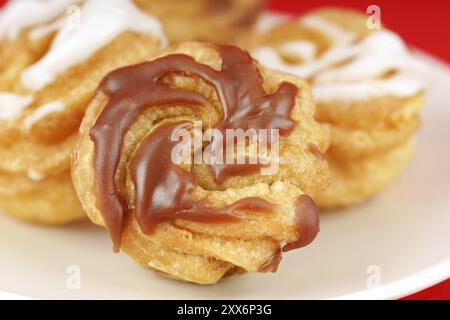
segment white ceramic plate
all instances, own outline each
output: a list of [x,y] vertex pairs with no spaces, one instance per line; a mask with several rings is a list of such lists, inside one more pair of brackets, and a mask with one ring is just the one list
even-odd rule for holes
[[[321,221],[321,231],[315,242],[307,248],[286,254],[277,274],[250,274],[226,280],[214,286],[201,286],[168,280],[143,270],[123,254],[117,255],[112,253],[110,240],[104,230],[87,222],[60,229],[56,228],[42,228],[24,224],[0,215],[0,292],[0,298],[18,298],[22,297],[76,299],[82,298],[167,299],[281,299],[378,298],[382,299],[397,298],[416,292],[450,277],[450,140],[450,69],[444,64],[422,54],[422,58],[429,66],[432,81],[427,105],[423,112],[424,125],[418,136],[417,152],[412,162],[398,181],[373,200],[359,207],[323,215]],[[79,267],[82,287],[78,290],[71,289],[71,266]],[[372,279],[379,274],[380,285],[369,290],[366,283],[377,283]]]

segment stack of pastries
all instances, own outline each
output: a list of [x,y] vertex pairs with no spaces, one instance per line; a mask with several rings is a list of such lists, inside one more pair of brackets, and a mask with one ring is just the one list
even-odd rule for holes
[[328,209],[353,205],[363,201],[378,193],[397,177],[411,158],[413,149],[413,136],[420,124],[419,111],[423,105],[426,83],[424,79],[425,71],[423,64],[416,59],[399,36],[385,28],[373,29],[368,28],[368,17],[358,12],[338,9],[320,9],[292,21],[281,23],[262,33],[257,33],[246,45],[251,48],[253,55],[264,65],[303,77],[310,82],[317,107],[316,120],[330,127],[332,139],[330,148],[326,155],[331,167],[333,176],[331,185],[326,191],[315,198],[320,207]]
[[[116,252],[123,251],[144,267],[171,278],[202,284],[212,284],[227,276],[251,272],[276,272],[283,253],[309,245],[319,232],[318,206],[328,208],[354,204],[374,195],[397,175],[410,157],[412,148],[411,136],[419,125],[418,111],[422,103],[424,89],[420,67],[398,37],[387,30],[367,31],[365,16],[353,12],[338,10],[320,10],[295,21],[278,25],[263,33],[253,30],[266,1],[216,0],[11,0],[0,12],[0,202],[5,212],[28,222],[44,224],[63,224],[87,217],[108,230]],[[213,135],[191,145],[183,145],[184,161],[174,162],[174,151],[181,145],[173,138],[204,136],[210,131],[225,135],[229,131],[277,132],[276,138],[266,138],[267,153],[257,153],[255,163],[237,163],[237,154],[231,153],[232,163],[196,162],[197,155],[206,153],[223,141]],[[276,170],[269,171],[265,159],[276,154]],[[248,158],[250,145],[243,148]]]

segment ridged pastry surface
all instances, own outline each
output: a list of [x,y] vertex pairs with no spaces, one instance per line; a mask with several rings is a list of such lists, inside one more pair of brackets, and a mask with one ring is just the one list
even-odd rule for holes
[[[74,183],[84,208],[93,222],[108,227],[116,245],[140,264],[177,279],[203,284],[215,283],[226,275],[245,272],[265,272],[276,271],[282,252],[310,243],[318,230],[318,218],[314,203],[307,194],[320,193],[329,183],[328,163],[318,154],[327,150],[329,137],[326,130],[313,120],[314,109],[308,85],[297,77],[265,69],[252,60],[249,55],[236,47],[187,42],[171,47],[149,63],[130,67],[112,73],[104,80],[100,90],[88,109],[80,130],[80,140],[75,152],[72,170]],[[280,166],[278,171],[270,175],[261,175],[259,171],[228,175],[224,181],[217,182],[207,164],[175,165],[163,154],[170,155],[171,146],[168,133],[200,120],[205,129],[223,124],[243,123],[227,117],[233,106],[225,106],[225,101],[232,101],[217,94],[224,88],[238,91],[236,84],[242,81],[250,82],[249,91],[243,91],[243,96],[253,96],[255,89],[262,99],[269,99],[288,86],[295,88],[292,109],[287,115],[289,124],[289,131],[280,138]],[[109,121],[116,109],[134,114],[134,109],[143,108],[123,133],[121,147],[117,150],[116,122]],[[142,90],[133,86],[121,93],[105,92],[105,88],[121,92],[120,78],[134,79],[132,74],[146,81],[133,80],[142,85]],[[232,73],[236,78],[227,78],[224,65],[232,70],[238,66],[238,60],[249,77],[241,78],[238,73]],[[152,74],[160,68],[170,70],[156,83]],[[173,93],[170,104],[156,105],[149,101],[160,101]],[[110,160],[118,150],[120,157],[116,167]],[[263,104],[255,119],[264,115],[268,104]],[[283,105],[276,98],[271,106],[276,109]],[[166,90],[167,96],[152,96],[160,90]],[[165,189],[164,198],[158,198],[156,191]],[[102,145],[110,145],[110,149],[95,149]],[[245,98],[230,95],[240,101],[245,104]],[[101,130],[111,130],[109,135],[103,135]],[[176,180],[167,177],[166,173],[173,174]],[[141,208],[154,208],[148,212]],[[107,195],[101,190],[110,190]],[[200,105],[194,102],[199,99]]]

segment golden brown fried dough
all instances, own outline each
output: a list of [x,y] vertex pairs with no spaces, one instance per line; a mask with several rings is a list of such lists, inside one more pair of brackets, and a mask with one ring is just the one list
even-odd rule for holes
[[[5,210],[23,220],[49,224],[60,224],[85,217],[71,185],[70,172],[70,156],[76,141],[79,127],[85,110],[101,79],[106,73],[118,67],[142,61],[159,50],[164,40],[160,34],[160,27],[154,18],[139,10],[131,0],[95,1],[85,1],[78,7],[83,18],[78,28],[70,28],[71,17],[66,16],[66,5],[75,1],[54,2],[50,3],[32,2],[36,12],[27,12],[26,2],[7,5],[2,11],[4,22],[0,29],[0,167],[1,182],[6,187],[8,183],[15,184],[18,179],[22,187],[28,191],[9,192],[6,188],[0,187],[0,202]],[[109,26],[101,21],[115,16],[116,27]],[[26,15],[30,21],[16,21],[14,17]],[[14,31],[20,31],[15,36]]]
[[321,208],[328,209],[332,209],[338,206],[345,207],[359,203],[375,195],[387,186],[398,177],[410,160],[414,149],[412,141],[410,141],[405,144],[394,148],[384,153],[378,155],[349,162],[345,161],[341,162],[339,160],[329,161],[332,173],[332,183],[328,189],[314,199]]
[[[424,66],[414,58],[404,42],[395,34],[384,28],[377,30],[368,28],[366,15],[354,11],[330,8],[314,11],[294,20],[282,23],[263,33],[255,34],[253,38],[247,41],[246,46],[251,48],[257,59],[266,66],[305,77],[310,81],[317,107],[316,120],[330,127],[332,139],[327,158],[335,172],[335,178],[328,191],[317,198],[319,205],[328,208],[352,205],[377,193],[400,172],[410,151],[405,151],[405,146],[420,126],[419,111],[424,103]],[[381,161],[382,156],[396,154],[397,156],[388,156],[389,161]],[[373,172],[379,172],[379,177],[374,177]]]
[[[99,192],[99,177],[106,175],[106,171],[99,176],[96,165],[104,156],[95,153],[96,144],[91,140],[107,128],[114,130],[115,123],[100,125],[98,121],[115,108],[124,107],[125,112],[132,112],[139,100],[133,100],[138,96],[144,99],[153,99],[151,85],[163,85],[168,94],[175,89],[184,95],[198,94],[204,100],[201,105],[178,103],[159,105],[142,105],[146,108],[126,131],[120,152],[120,160],[114,176],[114,186],[128,208],[123,220],[118,240],[121,249],[141,265],[175,279],[204,284],[215,283],[225,276],[247,272],[275,272],[281,257],[281,249],[294,249],[301,242],[309,243],[315,236],[317,221],[314,203],[305,193],[315,194],[326,188],[329,183],[329,171],[327,163],[319,154],[327,150],[329,137],[326,130],[313,120],[314,108],[308,86],[305,81],[293,76],[265,69],[254,62],[246,53],[235,47],[210,45],[194,42],[188,42],[172,46],[151,62],[115,71],[103,80],[101,88],[89,107],[80,129],[80,139],[73,158],[72,171],[73,182],[84,209],[94,223],[108,227],[114,241],[114,234],[110,215],[99,208],[99,204],[106,200],[107,206],[114,202],[113,198]],[[293,121],[291,133],[280,137],[280,166],[278,172],[262,176],[260,172],[229,177],[221,184],[213,178],[209,166],[205,164],[183,164],[172,172],[195,178],[195,187],[182,199],[201,207],[215,208],[203,216],[204,221],[192,219],[187,216],[162,219],[150,232],[145,232],[136,210],[145,200],[136,195],[137,181],[132,173],[146,143],[158,140],[159,134],[168,128],[197,120],[201,121],[205,130],[224,121],[224,108],[223,103],[212,83],[204,81],[201,75],[193,76],[188,70],[206,68],[208,73],[223,72],[224,54],[230,60],[244,58],[243,69],[250,68],[258,74],[265,94],[274,94],[283,83],[296,87],[292,109],[288,115]],[[133,79],[133,74],[141,76],[147,72],[151,73],[172,64],[169,59],[177,60],[174,72],[165,74],[160,83],[154,84],[152,78],[145,80],[142,93],[137,88],[113,100],[104,89],[109,80],[117,84],[119,80],[110,80],[119,75],[141,84],[142,80]],[[233,211],[235,216],[231,221],[209,221],[214,212],[248,199],[259,199],[258,203],[270,204],[271,209],[241,208]],[[153,177],[166,169],[164,161],[151,164],[144,176]],[[170,144],[164,144],[157,154],[171,152]],[[186,180],[180,179],[173,181],[173,189],[178,189]],[[112,139],[108,144],[110,148],[115,148],[116,139]],[[238,77],[237,82],[254,80]],[[163,198],[170,198],[171,187]],[[148,216],[154,215],[155,211],[149,211]],[[154,194],[144,197],[154,199]],[[109,163],[111,153],[105,161]],[[230,68],[237,68],[231,62]],[[196,215],[195,209],[190,213]]]
[[241,33],[249,31],[258,18],[265,6],[266,0],[192,0],[188,1],[182,0],[134,0],[140,7],[160,19],[170,40],[174,42],[193,40],[208,41],[216,43],[231,42],[235,41]]
[[3,211],[18,219],[31,223],[47,225],[62,225],[79,219],[85,216],[71,182],[70,170],[61,174],[38,181],[30,181],[29,177],[18,175],[0,174],[0,206]]

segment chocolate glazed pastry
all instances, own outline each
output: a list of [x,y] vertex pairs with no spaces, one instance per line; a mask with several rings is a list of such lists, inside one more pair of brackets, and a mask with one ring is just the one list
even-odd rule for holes
[[[248,271],[259,272],[276,271],[282,252],[302,247],[310,243],[318,233],[318,214],[314,203],[306,193],[318,193],[327,186],[329,178],[328,165],[318,154],[325,151],[328,146],[328,138],[322,127],[313,121],[314,109],[308,88],[304,81],[294,77],[263,69],[245,51],[233,46],[221,46],[190,42],[174,46],[152,61],[116,70],[104,78],[82,124],[79,144],[74,154],[73,169],[73,180],[84,208],[94,222],[107,227],[113,240],[115,251],[122,250],[143,265],[174,278],[203,284],[214,283],[226,275]],[[195,136],[195,121],[201,121],[204,131],[210,128],[224,134],[227,129],[240,130],[279,130],[279,168],[272,173],[261,175],[262,170],[268,165],[261,162],[237,164],[191,163],[176,164],[173,160],[173,152],[179,144],[178,138],[187,132],[189,136]],[[190,157],[220,142],[216,137],[198,146],[193,146]],[[275,140],[271,138],[267,140],[269,152],[275,152]],[[311,153],[311,144],[317,147]]]

